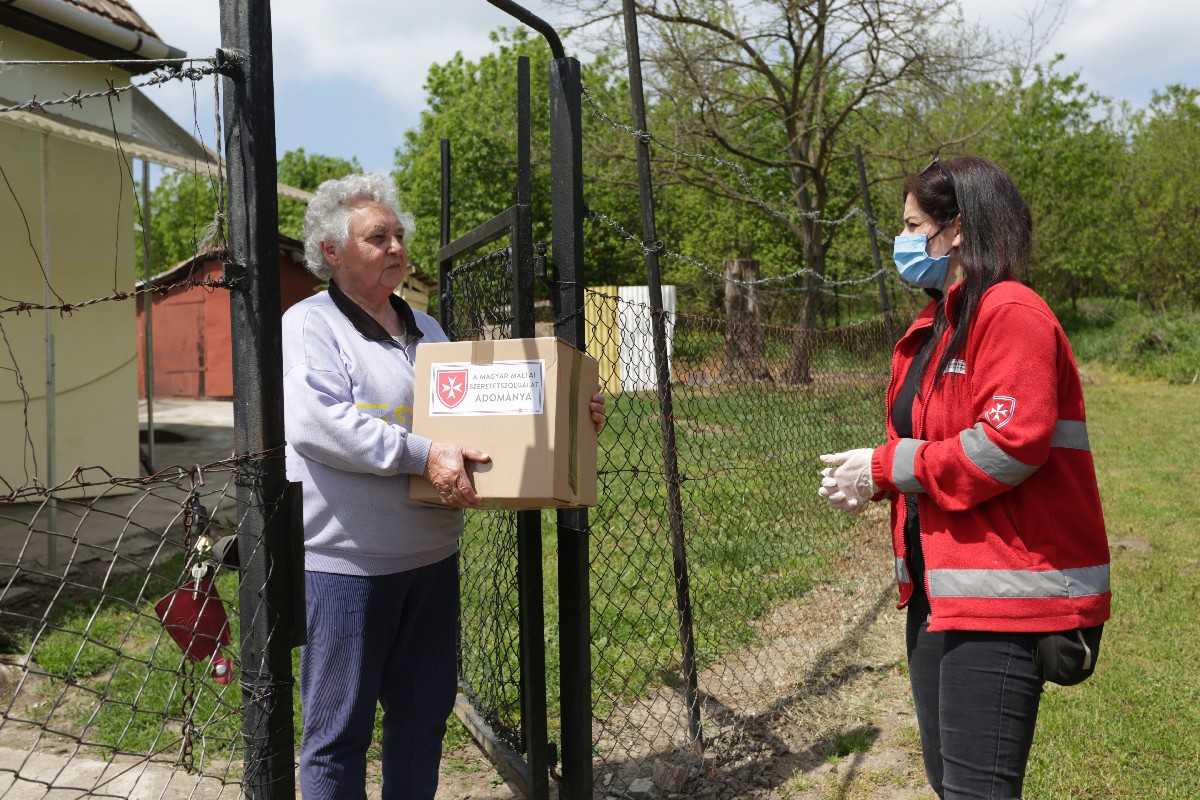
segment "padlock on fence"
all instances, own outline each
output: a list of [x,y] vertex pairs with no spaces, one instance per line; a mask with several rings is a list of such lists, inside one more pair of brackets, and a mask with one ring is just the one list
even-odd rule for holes
[[232,677],[232,664],[222,653],[220,648],[230,644],[230,630],[228,617],[207,565],[196,565],[200,570],[193,569],[193,579],[155,604],[155,611],[168,632],[187,658],[196,661],[211,660],[211,677],[221,684],[228,684]]

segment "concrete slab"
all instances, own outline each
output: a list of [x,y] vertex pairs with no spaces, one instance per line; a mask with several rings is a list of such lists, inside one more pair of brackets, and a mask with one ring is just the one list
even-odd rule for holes
[[[203,471],[204,485],[197,485],[195,467],[223,462],[233,455],[233,402],[204,400],[165,400],[154,404],[156,441],[154,478],[144,467],[140,476],[113,476],[100,466],[80,473],[73,491],[55,495],[53,504],[45,495],[22,502],[0,504],[0,610],[30,605],[31,596],[44,596],[68,576],[76,587],[98,586],[135,571],[144,571],[183,550],[185,507],[194,485],[213,523],[213,534],[234,533],[236,522],[234,471],[230,466]],[[145,432],[146,407],[143,400],[139,412]]]
[[239,784],[227,785],[217,779],[191,775],[176,767],[144,761],[106,761],[47,752],[33,752],[0,746],[0,796],[8,800],[93,797],[169,800],[192,798],[196,800],[231,800],[243,795]]

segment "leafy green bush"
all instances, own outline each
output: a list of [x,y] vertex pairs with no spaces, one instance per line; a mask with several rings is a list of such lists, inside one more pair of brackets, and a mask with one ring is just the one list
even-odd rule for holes
[[1152,310],[1128,300],[1094,299],[1080,300],[1074,308],[1068,307],[1056,310],[1079,362],[1098,365],[1138,378],[1186,384],[1200,383],[1200,312]]

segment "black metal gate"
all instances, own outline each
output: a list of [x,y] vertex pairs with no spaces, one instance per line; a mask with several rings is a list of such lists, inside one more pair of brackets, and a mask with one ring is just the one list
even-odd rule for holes
[[[469,512],[462,549],[459,672],[462,694],[456,710],[500,770],[532,800],[549,797],[550,775],[556,770],[560,798],[591,798],[593,781],[590,615],[589,533],[587,509],[561,509],[556,512],[559,625],[559,718],[561,748],[548,737],[541,512]],[[534,276],[546,274],[546,259],[535,255],[532,233],[529,60],[523,57],[517,61],[517,203],[451,242],[450,142],[442,141],[442,197],[441,246],[438,253],[440,322],[451,339],[496,339],[534,336]],[[550,46],[549,85],[551,235],[555,245],[551,295],[554,312],[554,335],[577,348],[584,349],[582,234],[584,210],[582,187],[581,86],[578,60],[566,57],[560,38],[550,26],[511,0],[488,1],[541,34]]]
[[[550,775],[558,767],[560,798],[590,798],[592,790],[589,533],[587,509],[560,509],[557,513],[560,655],[559,693],[561,749],[548,737],[541,512],[469,511],[461,558],[462,591],[459,661],[461,696],[456,711],[501,770],[530,799],[548,798]],[[517,203],[459,238],[450,241],[450,142],[442,141],[442,199],[441,246],[438,253],[440,322],[451,340],[534,337],[534,277],[546,275],[546,259],[535,255],[532,233],[529,60],[523,57],[517,61]],[[584,348],[582,257],[581,89],[578,60],[567,58],[557,34],[543,21],[509,0],[488,1],[544,35],[554,56],[549,65],[549,98],[552,234],[555,247],[552,292],[555,336],[578,348]]]

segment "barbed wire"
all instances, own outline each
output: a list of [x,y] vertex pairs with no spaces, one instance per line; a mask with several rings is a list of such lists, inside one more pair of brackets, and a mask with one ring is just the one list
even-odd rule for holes
[[[75,303],[45,304],[20,301],[11,306],[0,308],[0,319],[7,314],[20,313],[29,313],[35,311],[57,311],[63,314],[70,314],[77,310],[103,302],[122,301],[132,299],[144,294],[153,293],[166,294],[177,288],[200,288],[208,290],[235,288],[237,280],[222,277],[215,279],[189,279],[173,283],[152,286],[148,285],[132,291],[117,291],[112,294]],[[197,257],[206,255],[198,252]]]
[[[69,489],[94,488],[106,486],[118,486],[130,488],[149,486],[162,483],[176,483],[185,479],[190,481],[193,488],[205,485],[205,474],[236,469],[243,465],[285,456],[283,446],[248,452],[205,464],[177,465],[163,468],[149,475],[139,476],[116,476],[103,466],[76,466],[70,475],[49,487],[36,478],[27,480],[16,486],[0,475],[0,483],[11,487],[8,493],[0,496],[0,503],[12,503],[50,497]],[[87,478],[90,472],[104,476],[99,478]]]
[[[730,277],[689,256],[669,250],[661,240],[652,245],[648,245],[606,214],[589,207],[588,218],[597,220],[613,229],[624,239],[636,245],[646,254],[657,252],[666,257],[681,261],[699,269],[705,273],[724,282],[746,287],[759,286],[810,276],[826,286],[832,287],[860,285],[877,279],[882,272],[878,270],[865,277],[842,280],[830,280],[820,273],[807,267],[782,275],[770,276],[749,281]],[[831,296],[844,297],[857,297],[862,295],[843,295],[818,286],[815,290]],[[795,291],[809,291],[806,287]]]
[[[35,110],[42,110],[47,107],[61,105],[82,106],[83,100],[117,96],[137,88],[160,85],[173,80],[189,80],[193,82],[218,71],[214,59],[194,59],[206,65],[182,68],[170,66],[155,71],[149,79],[120,86],[116,85],[115,79],[105,79],[106,89],[86,93],[79,91],[72,95],[63,92],[63,99],[38,100],[36,96],[25,102],[17,105],[0,107],[0,112]],[[0,62],[1,65],[12,62]]]
[[611,127],[648,144],[653,143],[675,156],[695,161],[707,162],[730,169],[735,173],[751,201],[757,206],[775,218],[786,220],[804,219],[819,225],[832,226],[840,225],[860,216],[870,224],[875,223],[862,208],[853,207],[838,219],[824,219],[820,212],[782,211],[775,207],[757,193],[754,182],[742,167],[736,163],[711,155],[684,151],[660,139],[649,132],[636,129],[631,126],[618,122],[600,108],[598,103],[586,86],[581,86],[582,94],[591,108],[593,115],[608,123]]
[[[39,250],[33,241],[31,227],[23,206],[12,185],[2,163],[0,165],[0,176],[3,180],[11,195],[23,222],[26,231],[28,244],[41,272],[44,284],[49,291],[59,300],[63,299],[55,289],[51,283]],[[5,295],[0,295],[0,299],[9,300]]]

